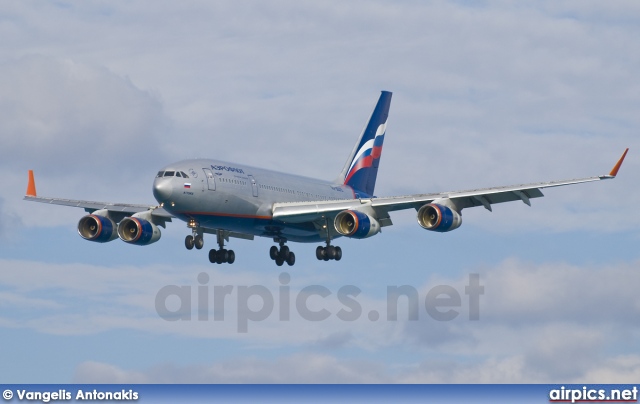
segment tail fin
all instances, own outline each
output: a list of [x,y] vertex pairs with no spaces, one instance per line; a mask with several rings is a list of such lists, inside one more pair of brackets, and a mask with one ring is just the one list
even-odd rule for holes
[[382,91],[381,95],[372,114],[361,135],[345,164],[339,178],[345,185],[349,185],[355,190],[365,193],[370,196],[373,196],[386,128],[386,124],[389,112],[392,93],[387,91]]

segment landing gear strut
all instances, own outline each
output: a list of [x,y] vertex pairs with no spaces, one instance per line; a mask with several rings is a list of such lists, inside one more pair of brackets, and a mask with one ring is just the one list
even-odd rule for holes
[[276,262],[276,265],[281,266],[286,262],[289,266],[293,266],[295,263],[295,254],[289,250],[289,247],[285,245],[286,239],[274,238],[274,241],[278,242],[280,247],[272,246],[270,249],[270,258]]
[[212,248],[209,252],[209,262],[214,263],[220,264],[225,263],[232,264],[235,260],[235,254],[233,250],[228,250],[224,249],[224,241],[225,241],[223,232],[219,229],[217,232],[217,242],[219,246],[218,250]]

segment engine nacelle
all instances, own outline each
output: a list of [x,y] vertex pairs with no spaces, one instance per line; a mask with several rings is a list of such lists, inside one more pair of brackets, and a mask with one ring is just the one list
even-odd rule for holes
[[124,218],[119,224],[117,229],[117,233],[120,239],[128,243],[138,245],[149,245],[159,240],[161,236],[161,232],[157,226],[151,222],[136,215]]
[[337,232],[342,235],[348,237],[360,239],[372,236],[380,232],[380,224],[376,219],[362,212],[350,210],[346,210],[341,212],[335,217],[334,226]]
[[80,220],[77,227],[79,235],[86,240],[102,243],[108,242],[114,240],[117,236],[116,224],[109,218],[98,214],[90,214],[83,217]]
[[440,232],[445,232],[453,230],[459,227],[462,223],[462,217],[458,212],[446,206],[434,203],[423,205],[418,211],[417,216],[417,220],[420,226],[428,230]]

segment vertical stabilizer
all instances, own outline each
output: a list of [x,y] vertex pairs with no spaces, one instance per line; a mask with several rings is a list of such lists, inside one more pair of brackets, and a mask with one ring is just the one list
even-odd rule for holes
[[386,128],[392,93],[387,91],[382,91],[379,99],[368,122],[347,161],[340,175],[340,179],[345,185],[349,185],[356,190],[371,196],[373,196]]

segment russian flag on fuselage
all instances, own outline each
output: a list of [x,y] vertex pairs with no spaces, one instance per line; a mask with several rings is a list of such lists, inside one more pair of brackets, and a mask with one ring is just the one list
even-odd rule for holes
[[358,145],[355,149],[344,178],[344,184],[350,186],[356,190],[367,194],[373,196],[386,128],[392,93],[387,91],[383,91],[370,118],[361,135]]

